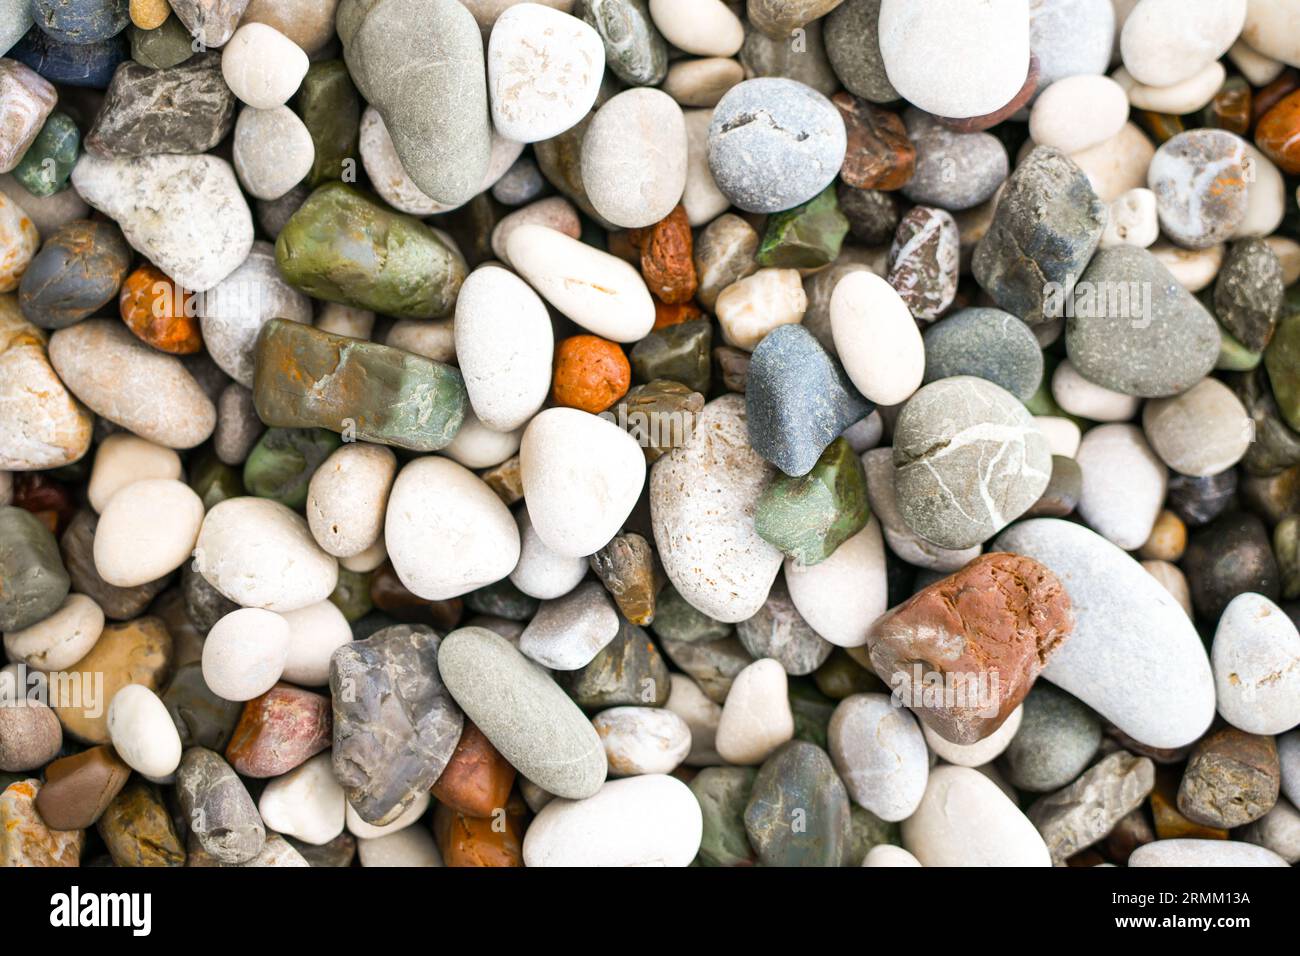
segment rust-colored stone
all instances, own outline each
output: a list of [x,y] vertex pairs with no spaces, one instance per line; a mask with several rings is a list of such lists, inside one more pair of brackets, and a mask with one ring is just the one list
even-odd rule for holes
[[1261,117],[1255,130],[1255,141],[1260,150],[1288,175],[1300,174],[1300,90],[1287,95]]
[[473,723],[466,718],[462,734],[451,759],[431,790],[433,797],[443,804],[465,816],[475,818],[490,817],[496,810],[506,808],[517,772]]
[[1015,96],[1004,106],[988,114],[960,119],[936,117],[943,124],[956,132],[965,133],[981,132],[990,129],[1006,120],[1025,106],[1037,90],[1040,76],[1040,68],[1037,56],[1031,53],[1029,67],[1025,82]]
[[186,308],[192,295],[182,290],[164,273],[152,265],[147,264],[135,270],[125,279],[119,297],[119,309],[122,320],[137,337],[158,350],[172,354],[193,354],[203,349],[199,320],[192,314],[193,308]]
[[1248,83],[1238,77],[1228,80],[1207,106],[1205,110],[1205,121],[1208,126],[1223,129],[1238,135],[1245,136],[1249,131],[1252,119],[1253,93]]
[[104,744],[110,741],[107,724],[108,705],[119,689],[128,684],[140,684],[154,691],[159,691],[170,672],[173,655],[172,638],[160,618],[147,615],[124,623],[108,624],[91,650],[70,669],[56,697],[52,687],[50,704],[54,707],[66,734],[89,744]]
[[438,804],[433,821],[433,833],[445,867],[523,867],[522,846],[526,809],[516,793],[509,803],[504,814],[499,813],[483,818],[468,817],[443,804]]
[[11,783],[0,795],[0,867],[77,867],[84,842],[84,830],[59,831],[48,827],[39,814],[36,803],[42,785],[38,779],[32,778]]
[[275,777],[288,772],[330,746],[332,729],[331,701],[328,697],[280,682],[264,694],[246,703],[226,750],[226,759],[238,774],[255,778]]
[[1253,121],[1257,123],[1260,119],[1283,99],[1300,88],[1300,73],[1293,69],[1287,69],[1271,83],[1255,91],[1252,103],[1252,113]]
[[595,414],[605,411],[627,392],[631,378],[631,368],[626,355],[616,343],[594,335],[582,334],[563,339],[556,348],[552,395],[554,404],[576,408]]
[[459,598],[434,601],[421,598],[410,591],[402,584],[390,562],[386,562],[370,576],[370,600],[376,608],[403,622],[431,624],[440,630],[448,631],[455,628],[463,614],[463,601]]
[[693,240],[689,221],[683,206],[679,203],[668,216],[654,225],[629,232],[628,240],[640,249],[640,267],[647,286],[654,295],[670,306],[690,302],[698,285],[693,259]]
[[1074,618],[1068,594],[1058,578],[1046,567],[1027,557],[1002,552],[979,556],[960,571],[923,589],[877,621],[868,638],[868,653],[875,671],[932,730],[955,743],[972,744],[994,732],[1021,702],[1052,653],[1071,632]]
[[695,320],[703,317],[703,312],[698,306],[691,302],[676,304],[669,304],[664,302],[656,297],[652,297],[655,309],[654,330]]
[[915,171],[916,151],[899,116],[841,90],[832,99],[844,120],[847,136],[847,150],[840,174],[841,181],[854,188],[890,191],[900,189],[909,182]]

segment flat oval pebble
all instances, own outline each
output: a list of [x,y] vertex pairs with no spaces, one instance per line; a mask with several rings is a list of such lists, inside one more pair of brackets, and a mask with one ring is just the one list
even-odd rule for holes
[[206,637],[203,647],[203,677],[210,689],[221,698],[234,701],[250,700],[268,691],[281,677],[289,649],[289,625],[279,614],[259,608],[245,607],[231,612],[216,623]]
[[680,200],[686,183],[687,155],[686,124],[679,105],[662,91],[645,88],[628,90],[611,98],[598,110],[584,134],[581,157],[582,177],[587,196],[598,213],[614,225],[632,228],[652,225],[667,216]]
[[104,581],[118,587],[133,587],[161,578],[177,568],[190,557],[204,519],[204,506],[199,496],[184,483],[173,479],[147,479],[130,484],[114,495],[105,508],[96,530],[94,552],[96,570]]
[[92,508],[102,514],[112,497],[123,488],[137,481],[148,479],[181,479],[182,465],[179,455],[173,450],[146,440],[128,432],[118,432],[106,437],[97,447],[86,495]]
[[1082,487],[1077,510],[1091,528],[1124,550],[1135,551],[1149,536],[1166,495],[1167,471],[1137,426],[1124,424],[1106,424],[1090,429],[1084,436],[1074,458],[1082,471]]
[[20,661],[31,667],[48,672],[64,670],[77,662],[94,646],[104,628],[104,613],[93,599],[83,594],[67,594],[57,610],[41,620],[24,628],[5,631],[3,639],[5,650],[11,661]]
[[1119,48],[1125,66],[1139,81],[1155,86],[1169,86],[1183,81],[1196,73],[1206,64],[1221,57],[1240,34],[1246,18],[1247,0],[1142,0],[1124,22],[1119,41]]
[[931,771],[921,806],[902,824],[903,845],[925,866],[1051,866],[1047,848],[1034,826],[992,781],[975,770],[966,767],[940,766]]
[[787,680],[785,671],[778,661],[768,658],[750,664],[736,676],[726,697],[715,738],[716,751],[729,764],[758,765],[794,736],[794,724],[787,697]]
[[857,390],[866,398],[881,405],[900,405],[919,388],[926,371],[925,348],[911,311],[891,284],[871,272],[861,271],[847,274],[835,285],[830,302],[830,322],[836,353]]
[[155,692],[141,685],[131,684],[120,689],[109,704],[107,722],[114,749],[124,762],[143,775],[155,779],[164,777],[176,770],[181,758],[182,750],[181,741],[167,709]]
[[789,557],[785,563],[785,578],[794,605],[817,634],[839,647],[855,647],[864,644],[871,626],[887,607],[885,552],[879,522],[871,519],[862,529],[839,546],[827,559],[810,566],[800,567]]

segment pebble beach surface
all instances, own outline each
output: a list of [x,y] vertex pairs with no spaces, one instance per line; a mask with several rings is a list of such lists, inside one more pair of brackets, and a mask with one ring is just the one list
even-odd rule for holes
[[1300,9],[1278,0],[0,0],[0,866],[589,867],[1296,866],[1300,847]]

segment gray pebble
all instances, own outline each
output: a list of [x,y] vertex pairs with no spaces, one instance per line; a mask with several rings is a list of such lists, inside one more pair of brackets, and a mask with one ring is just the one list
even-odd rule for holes
[[762,608],[752,617],[736,624],[737,636],[746,649],[755,659],[770,658],[777,660],[789,675],[806,675],[817,669],[831,653],[833,645],[820,636],[804,619],[795,607],[782,576],[777,578]]
[[831,65],[846,89],[855,95],[876,103],[888,103],[901,98],[889,80],[880,51],[878,29],[881,0],[847,0],[825,17],[825,46]]
[[1045,681],[1037,681],[1024,700],[1021,725],[1001,758],[1000,766],[1010,783],[1019,789],[1034,792],[1049,792],[1065,786],[1075,779],[1090,762],[1100,746],[1102,733],[1100,721],[1090,709],[1075,698]]
[[205,851],[220,862],[237,864],[253,860],[261,851],[266,838],[266,830],[257,808],[239,776],[217,753],[202,747],[190,747],[183,755],[176,773],[176,788],[181,810],[193,836],[197,838]]
[[901,192],[915,203],[934,206],[953,211],[969,209],[989,199],[1008,176],[1009,162],[1006,148],[997,137],[989,133],[958,133],[945,126],[934,117],[910,106],[903,116],[908,135],[916,149],[916,165],[913,177]]
[[976,307],[963,309],[929,327],[923,334],[925,349],[925,384],[957,375],[977,376],[997,384],[1023,401],[1031,398],[1041,383],[1044,366],[1042,352],[1032,331],[1015,316],[996,308]]

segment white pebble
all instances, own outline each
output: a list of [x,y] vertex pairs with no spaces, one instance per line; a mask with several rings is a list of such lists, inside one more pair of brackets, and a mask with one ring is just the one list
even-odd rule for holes
[[177,729],[166,707],[154,691],[140,684],[128,684],[117,691],[109,705],[107,716],[108,729],[114,749],[124,762],[146,777],[157,780],[174,772],[179,764],[182,752],[182,744]]
[[739,765],[758,765],[794,736],[794,724],[788,698],[788,681],[786,672],[779,662],[765,657],[747,666],[735,677],[724,704],[715,740],[716,751],[727,763]]
[[183,482],[173,479],[146,479],[126,486],[111,498],[100,519],[94,535],[93,551],[96,570],[106,583],[121,587],[132,587],[155,581],[180,567],[192,554],[204,517],[204,505],[198,495]]
[[360,442],[349,442],[336,449],[314,472],[309,482],[306,509],[308,524],[314,538],[324,551],[337,557],[348,557],[359,554],[375,544],[381,536],[387,503],[397,466],[395,454],[386,446]]
[[872,272],[856,271],[848,274],[835,285],[830,301],[830,320],[835,349],[850,379],[863,396],[880,405],[898,405],[908,398],[921,386],[925,369],[925,348],[919,329],[906,304],[888,282]]
[[268,782],[258,802],[258,810],[267,828],[311,845],[324,845],[342,834],[345,824],[345,793],[334,776],[330,753],[326,752],[315,756],[299,766]]
[[310,65],[307,54],[291,40],[274,28],[261,23],[245,23],[234,34],[222,50],[222,73],[227,85],[242,102],[257,109],[267,110],[285,104],[297,90]]
[[328,684],[330,659],[335,649],[352,640],[351,628],[341,610],[331,601],[325,600],[300,609],[282,614],[289,627],[288,653],[283,668],[282,679],[304,687],[319,687]]
[[122,488],[136,481],[147,479],[180,479],[182,474],[181,460],[176,451],[139,437],[129,432],[117,432],[106,437],[97,448],[86,495],[92,508],[101,514],[113,495]]
[[209,632],[203,644],[202,667],[204,681],[212,692],[223,699],[234,701],[250,700],[270,690],[281,677],[288,656],[290,631],[289,625],[282,616],[268,610],[248,607],[235,610],[218,620]]

